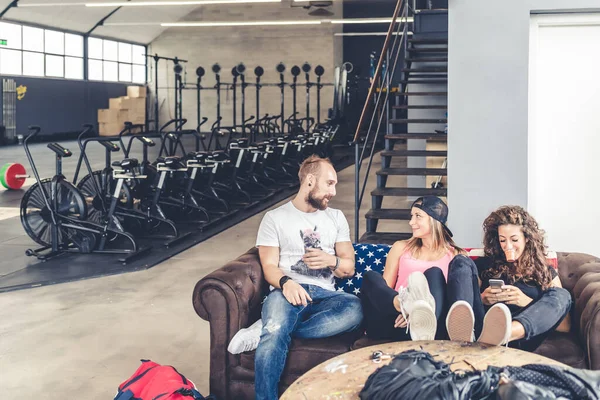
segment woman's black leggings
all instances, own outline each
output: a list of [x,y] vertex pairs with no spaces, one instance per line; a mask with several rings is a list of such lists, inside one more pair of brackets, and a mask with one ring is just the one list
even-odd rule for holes
[[[394,328],[394,323],[399,313],[394,306],[393,300],[399,293],[388,286],[381,274],[373,271],[368,271],[363,276],[363,281],[361,289],[361,296],[366,326],[366,331],[369,338],[377,340],[393,340],[397,341],[410,340],[410,335],[406,332],[406,328]],[[445,302],[446,294],[446,283],[441,268],[433,267],[423,272],[428,282],[429,288],[435,300],[436,307],[435,312],[438,322],[438,331],[435,339],[442,339],[446,337],[445,320],[447,309]]]

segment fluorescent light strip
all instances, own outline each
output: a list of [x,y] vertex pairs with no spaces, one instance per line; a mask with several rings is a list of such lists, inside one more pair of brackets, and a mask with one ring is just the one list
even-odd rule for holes
[[66,3],[62,2],[64,3],[19,3],[17,7],[17,8],[30,7],[47,7],[68,6],[84,6],[88,3]]
[[85,4],[86,7],[124,7],[147,6],[176,6],[199,5],[222,4],[234,4],[257,3],[281,3],[281,0],[182,0],[180,1],[154,1],[110,2],[88,3]]
[[[351,33],[335,33],[334,36],[386,36],[388,32],[353,32]],[[393,32],[393,35],[403,35],[403,32]],[[412,36],[413,32],[409,32],[407,34]]]
[[[392,22],[392,18],[359,18],[355,19],[343,19],[333,20],[327,21],[333,24],[369,24],[384,23],[389,24]],[[414,18],[409,17],[407,18],[399,18],[396,22],[402,22],[406,21],[412,23]],[[325,20],[322,22],[327,22]]]
[[220,4],[235,4],[258,3],[280,3],[282,0],[181,0],[177,1],[149,1],[127,2],[108,2],[88,3],[84,2],[68,3],[63,2],[51,3],[23,3],[18,5],[18,8],[27,7],[46,7],[69,6],[103,7],[115,7],[156,6],[190,6]]
[[295,25],[317,25],[321,24],[321,20],[299,20],[297,21],[256,21],[246,22],[242,21],[238,22],[186,22],[164,23],[159,24],[164,27],[222,27],[245,26],[272,26]]

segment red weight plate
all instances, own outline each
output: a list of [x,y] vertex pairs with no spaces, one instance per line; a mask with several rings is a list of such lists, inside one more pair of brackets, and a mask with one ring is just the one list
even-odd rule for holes
[[22,164],[15,163],[10,165],[5,172],[4,177],[5,182],[7,183],[8,187],[14,190],[21,188],[25,182],[26,178],[17,178],[16,175],[26,175],[26,171]]

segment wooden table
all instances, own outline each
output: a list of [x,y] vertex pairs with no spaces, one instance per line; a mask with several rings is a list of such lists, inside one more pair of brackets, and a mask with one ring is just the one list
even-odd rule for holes
[[305,399],[357,399],[358,395],[367,379],[374,371],[390,362],[392,358],[383,360],[379,363],[372,362],[372,353],[378,350],[390,355],[394,355],[410,349],[423,350],[433,355],[435,359],[450,364],[451,369],[476,370],[486,369],[488,365],[501,366],[518,366],[534,363],[558,365],[563,365],[557,361],[532,353],[500,346],[489,346],[477,342],[473,343],[446,341],[404,341],[372,346],[346,353],[326,361],[307,372],[291,385],[282,396],[280,400]]

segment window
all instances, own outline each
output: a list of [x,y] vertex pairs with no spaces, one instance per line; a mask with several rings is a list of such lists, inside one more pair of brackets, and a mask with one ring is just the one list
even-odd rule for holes
[[0,43],[0,48],[15,49],[22,49],[21,25],[2,22],[0,22],[0,40],[3,40]]
[[21,58],[21,51],[16,50],[4,49],[0,49],[0,74],[13,75],[21,75],[22,71],[21,70],[22,65]]
[[79,35],[71,34],[66,33],[65,36],[65,55],[69,56],[78,57],[83,57],[83,36]]
[[73,57],[65,57],[65,78],[70,79],[84,79],[83,64],[83,58]]
[[64,33],[56,31],[49,30],[45,30],[45,38],[44,42],[45,48],[45,53],[61,55],[64,55],[65,41],[65,37]]
[[23,26],[23,50],[26,50],[38,52],[44,52],[44,29]]
[[[0,74],[73,79],[84,79],[84,39],[83,35],[68,33],[53,29],[46,29],[5,22],[0,22]],[[146,47],[117,41],[94,38],[88,38],[88,55],[87,63],[89,80],[134,83],[146,83]]]
[[103,65],[101,60],[94,60],[90,59],[89,61],[88,59],[88,79],[91,80],[97,80],[101,81],[103,78]]
[[44,63],[44,53],[23,52],[23,75],[36,76],[41,77],[45,76]]
[[74,34],[66,33],[56,30],[33,27],[16,24],[0,22],[0,73],[4,74],[75,79],[83,79],[83,36]]
[[64,77],[64,57],[52,55],[45,55],[45,72],[46,76],[51,77]]
[[88,38],[88,78],[91,80],[99,80],[121,82],[146,83],[146,50],[144,46],[134,45],[127,43],[101,39],[97,38]]

